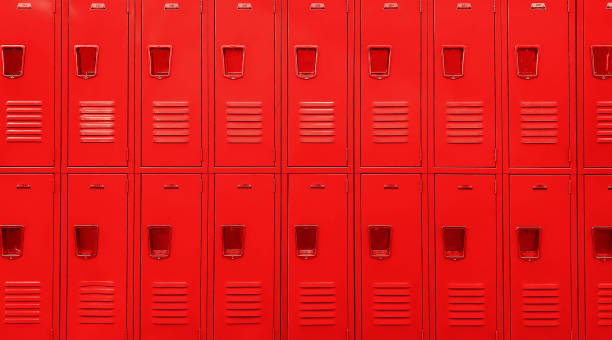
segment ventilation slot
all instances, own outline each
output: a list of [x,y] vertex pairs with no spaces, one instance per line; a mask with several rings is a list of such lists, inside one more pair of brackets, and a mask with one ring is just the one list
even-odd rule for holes
[[447,122],[446,126],[447,144],[481,144],[484,140],[484,115],[483,102],[447,102],[446,113]]
[[98,53],[99,49],[98,46],[75,46],[76,62],[77,76],[84,79],[88,79],[97,76]]
[[41,310],[41,289],[40,282],[36,281],[6,281],[4,284],[4,305],[3,322],[6,324],[40,324]]
[[607,102],[601,101],[597,103],[596,113],[597,117],[597,126],[596,139],[597,143],[612,143],[612,102],[607,101]]
[[406,282],[377,282],[373,284],[374,290],[374,294],[373,298],[374,304],[374,324],[381,326],[406,326],[412,324],[411,297],[411,285]]
[[597,311],[598,319],[598,326],[612,326],[612,283],[600,283],[598,286],[598,313]]
[[337,309],[336,308],[337,299],[336,292],[336,286],[335,282],[302,282],[299,286],[299,305],[298,309],[299,319],[299,324],[303,326],[332,326],[336,324]]
[[521,102],[520,117],[521,115],[521,142],[524,144],[558,144],[559,122],[558,102]]
[[80,324],[111,324],[115,323],[116,304],[115,301],[115,283],[112,281],[83,281],[80,285],[79,320]]
[[299,111],[300,117],[300,141],[303,143],[334,143],[335,141],[336,128],[335,123],[335,102],[300,102],[300,107]]
[[149,54],[150,72],[150,76],[160,79],[168,77],[170,74],[172,47],[170,46],[149,46]]
[[612,46],[591,46],[592,56],[592,61],[593,73],[594,77],[598,78],[605,79],[612,76]]
[[159,325],[183,325],[187,324],[189,315],[188,302],[189,298],[188,289],[188,284],[185,282],[153,282],[152,287],[152,324]]
[[115,101],[80,101],[80,139],[81,143],[115,143]]
[[451,79],[455,79],[463,77],[464,73],[464,47],[443,47],[442,52],[443,76]]
[[229,144],[258,144],[262,142],[263,138],[263,115],[262,102],[226,102],[226,139]]
[[608,226],[602,227],[596,226],[598,227],[593,227],[593,231],[592,233],[593,239],[594,257],[599,260],[606,261],[612,259],[612,227]]
[[390,66],[391,48],[389,47],[377,46],[373,46],[368,49],[369,54],[370,68],[370,76],[377,79],[382,79],[390,76]]
[[244,76],[244,66],[245,52],[246,48],[243,46],[222,46],[223,60],[223,65],[224,77],[232,79],[236,79],[240,78]]
[[170,143],[172,144],[189,143],[189,130],[190,126],[189,117],[190,111],[189,102],[153,101],[153,122],[152,126],[153,130],[153,143]]
[[532,79],[538,76],[539,51],[539,47],[534,47],[528,46],[524,47],[518,46],[520,47],[516,47],[517,69],[517,73],[518,77],[527,80]]
[[1,250],[2,256],[11,260],[21,257],[23,254],[23,249],[24,233],[23,226],[19,225],[4,225],[0,226],[0,230],[1,244],[2,248]]
[[261,282],[227,282],[225,292],[225,320],[226,324],[237,325],[244,324],[261,324],[263,316],[263,304],[262,299],[263,287]]
[[373,134],[373,139],[375,143],[408,143],[409,139],[409,109],[408,102],[373,102],[373,124],[372,128]]
[[1,47],[2,49],[3,75],[4,76],[11,79],[17,78],[23,76],[24,68],[25,46],[21,45],[11,46],[5,46],[7,45]]
[[449,318],[448,322],[450,326],[485,326],[485,289],[483,284],[479,283],[451,283],[448,287],[448,298],[449,304],[448,308],[449,314]]
[[523,302],[522,307],[522,317],[524,325],[528,327],[555,327],[560,325],[560,293],[558,284],[527,284],[523,286],[522,295]]
[[42,142],[42,133],[43,129],[42,122],[42,102],[38,101],[6,101],[6,138],[7,142],[24,142],[28,143],[35,142]]
[[318,47],[314,46],[297,46],[295,50],[296,50],[296,63],[297,77],[303,79],[310,79],[315,77],[317,73],[317,69]]

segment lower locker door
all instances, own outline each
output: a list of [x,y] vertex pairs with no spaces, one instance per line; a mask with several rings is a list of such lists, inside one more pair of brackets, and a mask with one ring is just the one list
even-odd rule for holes
[[383,175],[373,174],[361,176],[361,216],[362,300],[362,327],[361,332],[364,339],[419,339],[422,328],[422,236],[420,175]]
[[262,340],[273,339],[275,302],[275,256],[277,256],[276,241],[274,191],[274,175],[262,174],[258,175],[215,175],[215,238],[214,261],[214,339],[251,340]]
[[67,276],[67,340],[99,340],[122,339],[127,337],[126,302],[127,289],[126,285],[127,273],[127,237],[128,233],[127,216],[127,175],[88,175],[74,174],[68,176],[68,217],[66,233],[68,250],[66,254],[68,270]]
[[199,339],[200,319],[201,246],[202,242],[201,228],[202,192],[201,174],[169,175],[142,175],[141,270],[141,339],[153,340],[184,339]]
[[346,339],[348,330],[348,265],[347,182],[347,175],[303,175],[289,175],[288,214],[288,336],[289,340],[304,339],[302,340]]
[[528,176],[516,175],[510,177],[510,231],[510,274],[511,333],[514,340],[555,340],[570,339],[571,323],[571,255],[572,249],[571,240],[569,176]]
[[451,340],[495,339],[497,328],[497,245],[496,204],[495,175],[435,175],[435,239],[436,291],[436,332],[438,340]]
[[585,266],[586,338],[588,340],[609,340],[612,334],[612,216],[610,212],[610,202],[612,202],[612,176],[594,176],[585,176],[585,239],[586,243]]
[[18,340],[47,339],[53,326],[52,322],[53,262],[54,247],[53,200],[53,175],[0,175],[0,231],[0,311],[0,337],[4,339]]

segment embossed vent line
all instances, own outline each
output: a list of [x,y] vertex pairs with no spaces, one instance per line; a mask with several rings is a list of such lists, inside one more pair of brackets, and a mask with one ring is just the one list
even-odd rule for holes
[[372,131],[374,143],[407,143],[409,134],[409,108],[407,102],[374,102],[372,111],[373,115]]
[[599,143],[612,143],[612,102],[598,102],[596,111],[597,119],[597,124],[596,141]]
[[153,143],[180,144],[189,142],[190,114],[189,102],[183,101],[154,101],[152,110],[153,114],[153,121],[152,125],[153,131]]
[[303,143],[334,143],[335,141],[336,130],[335,119],[335,102],[301,102],[299,111],[300,117],[300,122],[299,126],[300,140]]
[[40,282],[30,281],[9,281],[5,282],[4,297],[4,323],[9,324],[36,324],[40,323],[41,293]]
[[83,143],[111,143],[115,142],[115,103],[111,101],[107,102],[108,101],[81,101],[79,110],[80,114],[80,141]]
[[262,102],[228,102],[226,105],[226,139],[228,143],[243,144],[255,144],[263,142],[263,115]]
[[448,102],[445,111],[447,123],[445,127],[447,136],[446,140],[448,144],[479,144],[484,142],[484,113],[483,102]]
[[239,325],[260,324],[264,315],[263,310],[263,303],[262,298],[263,290],[263,286],[261,282],[227,282],[225,292],[225,323],[232,325]]
[[41,142],[43,129],[42,122],[42,102],[38,101],[7,101],[6,114],[6,138],[7,142]]

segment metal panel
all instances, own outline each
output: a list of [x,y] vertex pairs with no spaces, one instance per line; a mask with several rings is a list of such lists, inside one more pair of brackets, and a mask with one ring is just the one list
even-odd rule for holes
[[275,105],[275,37],[275,0],[256,0],[238,4],[232,1],[216,1],[215,42],[215,162],[215,166],[275,166],[275,122],[276,118]]
[[184,1],[169,3],[164,0],[148,0],[142,2],[142,58],[141,62],[142,82],[142,118],[141,122],[142,144],[142,166],[200,166],[202,162],[202,136],[201,121],[203,116],[201,108],[202,95],[201,86],[202,81],[201,62],[201,19],[200,4],[196,1]]
[[274,332],[274,314],[278,307],[275,303],[275,258],[277,254],[275,243],[275,232],[274,175],[269,174],[253,175],[232,175],[215,175],[215,240],[214,261],[215,265],[214,284],[214,339],[272,339]]

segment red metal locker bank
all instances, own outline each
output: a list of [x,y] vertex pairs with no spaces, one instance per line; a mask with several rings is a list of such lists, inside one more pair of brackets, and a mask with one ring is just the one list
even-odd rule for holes
[[55,248],[60,243],[55,241],[54,229],[54,176],[49,174],[33,175],[0,175],[0,207],[0,252],[0,283],[3,287],[0,291],[0,334],[7,339],[48,339],[53,333],[56,306],[53,305],[54,284],[53,280],[55,264],[54,260]]
[[17,1],[2,1],[0,8],[2,15],[0,22],[0,42],[2,65],[2,75],[0,79],[0,148],[0,166],[54,166],[55,92],[60,90],[55,88],[55,3],[51,0],[34,0],[26,3],[17,3]]
[[200,297],[201,276],[202,218],[201,214],[203,185],[200,174],[185,174],[179,175],[169,174],[159,175],[147,174],[142,176],[141,243],[141,284],[140,333],[142,339],[167,339],[177,337],[183,339],[200,339],[200,307],[203,301]]
[[570,177],[565,175],[511,175],[509,181],[509,252],[507,253],[510,269],[508,276],[510,283],[510,332],[512,339],[535,339],[550,340],[571,339],[572,323],[572,283],[572,255],[576,252],[571,242],[572,238],[570,203]]
[[309,339],[343,339],[348,338],[349,312],[349,285],[353,284],[349,276],[349,241],[353,238],[349,237],[348,214],[348,175],[332,174],[292,174],[288,176],[287,228],[288,247],[287,290],[287,324],[288,340]]
[[64,254],[67,262],[67,293],[65,299],[67,312],[66,319],[66,339],[71,340],[90,339],[94,340],[111,339],[123,339],[127,337],[128,326],[127,321],[127,276],[128,252],[127,236],[130,229],[128,225],[128,187],[126,175],[104,174],[69,174],[67,178],[68,191],[67,195],[68,203],[67,227],[64,231],[67,239],[67,250]]
[[435,221],[435,269],[436,281],[435,316],[435,325],[436,339],[496,339],[500,326],[497,322],[497,304],[502,302],[497,293],[497,234],[499,230],[496,221],[496,179],[494,175],[435,175],[434,217]]
[[99,2],[68,0],[68,50],[63,52],[68,60],[67,78],[68,105],[67,109],[68,135],[63,137],[68,156],[68,166],[127,166],[128,156],[128,40],[128,2],[124,0],[109,0]]
[[214,321],[213,339],[253,339],[260,340],[278,338],[274,325],[278,309],[276,305],[275,265],[278,255],[278,248],[275,243],[277,230],[275,223],[275,175],[268,174],[246,175],[225,174],[215,176],[214,273],[213,317]]
[[585,278],[584,285],[585,289],[586,339],[591,340],[600,340],[609,339],[612,332],[612,261],[612,217],[610,213],[609,205],[612,200],[612,175],[600,176],[585,176],[584,183],[585,214],[584,227],[585,249]]
[[422,203],[421,194],[421,175],[405,175],[367,174],[361,176],[361,287],[361,318],[362,326],[360,332],[363,339],[401,339],[410,338],[417,339],[422,336],[424,322],[423,313],[423,245],[422,240],[423,232],[421,214]]
[[362,1],[363,6],[362,10],[361,63],[362,98],[361,107],[361,165],[366,167],[381,166],[410,166],[415,167],[421,165],[421,94],[422,60],[421,43],[422,21],[418,1],[401,1],[390,3],[383,0]]
[[203,153],[201,120],[207,116],[202,112],[201,69],[201,9],[198,1],[184,1],[173,3],[162,0],[147,0],[142,2],[142,48],[141,52],[142,92],[141,140],[142,144],[142,166],[201,166]]
[[222,167],[233,166],[270,167],[275,165],[275,124],[277,117],[275,109],[275,61],[276,55],[275,40],[279,32],[275,31],[276,18],[275,13],[276,0],[258,0],[236,4],[234,1],[215,1],[216,18],[215,23],[215,75],[214,156],[215,166]]
[[289,58],[287,62],[288,94],[288,154],[287,165],[293,167],[333,166],[343,167],[348,165],[348,22],[347,3],[342,1],[313,2],[309,0],[291,0],[288,6],[288,40]]

